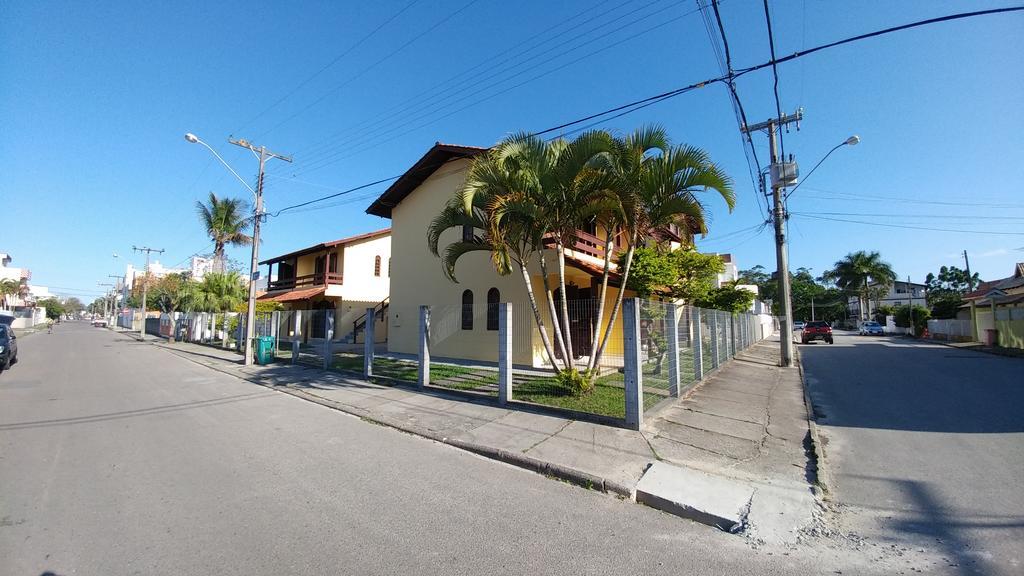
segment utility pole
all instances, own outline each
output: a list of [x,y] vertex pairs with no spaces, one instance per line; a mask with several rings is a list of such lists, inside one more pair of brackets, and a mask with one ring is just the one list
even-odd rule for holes
[[967,278],[968,282],[968,292],[974,292],[973,281],[970,269],[968,255],[966,250],[964,250],[963,254],[965,262]]
[[910,300],[908,308],[909,314],[909,320],[911,331],[911,336],[916,336],[916,331],[913,318],[914,294],[913,288],[911,282],[909,274],[907,280],[907,286],[910,296]]
[[[105,320],[109,319],[108,309],[110,296],[109,293],[105,293],[103,298],[104,302],[104,318]],[[98,286],[110,287],[113,289],[114,285],[109,283],[97,283]]]
[[815,322],[815,315],[814,298],[815,297],[811,296],[811,320]]
[[165,249],[157,249],[146,247],[139,248],[133,245],[133,251],[146,253],[146,262],[144,270],[143,287],[143,293],[141,305],[142,317],[140,332],[140,340],[145,340],[145,328],[147,311],[146,309],[148,290],[149,269],[150,261],[150,255],[152,252],[163,253]]
[[741,127],[741,131],[747,134],[756,131],[767,131],[770,149],[770,166],[772,182],[773,216],[776,248],[778,289],[782,306],[782,316],[780,340],[781,346],[781,366],[785,367],[792,366],[794,353],[792,335],[792,308],[785,221],[787,217],[784,206],[782,192],[788,185],[796,182],[796,164],[792,160],[788,163],[779,157],[776,140],[777,129],[796,122],[798,130],[803,113],[799,108],[794,115],[785,115],[781,118],[773,118],[755,125]]
[[261,221],[263,217],[262,204],[262,196],[265,173],[265,165],[268,160],[275,158],[291,163],[291,157],[284,156],[267,150],[265,146],[256,147],[244,139],[235,140],[228,138],[229,143],[248,149],[258,155],[259,161],[259,170],[255,195],[252,250],[249,284],[249,292],[246,319],[246,332],[244,344],[244,365],[251,365],[253,361],[252,354],[252,341],[254,337],[256,286],[258,275],[257,271]]
[[[113,306],[111,312],[111,318],[113,318],[115,325],[117,320],[117,297],[116,293],[118,288],[116,283],[112,295],[113,299]],[[125,282],[125,276],[112,275],[108,275],[108,278],[113,278],[118,280],[121,284],[122,292]]]

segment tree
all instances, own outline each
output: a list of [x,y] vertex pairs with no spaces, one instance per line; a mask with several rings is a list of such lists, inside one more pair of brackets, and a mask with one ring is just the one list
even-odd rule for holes
[[920,336],[927,325],[927,321],[930,316],[930,312],[927,308],[917,305],[912,306],[907,305],[896,307],[895,314],[895,322],[896,326],[906,328],[911,326],[911,309],[913,316],[913,332],[915,336]]
[[[670,251],[662,247],[640,247],[635,251],[632,271],[627,288],[634,291],[640,298],[648,298],[654,295],[692,303],[699,299],[703,298],[713,290],[717,275],[724,271],[724,263],[719,255],[711,254],[702,254],[688,247]],[[624,266],[625,253],[619,258],[619,267]]]
[[2,279],[0,282],[0,295],[3,299],[4,308],[10,308],[14,307],[10,304],[11,297],[20,294],[21,288],[20,289],[21,284],[19,281],[12,279]]
[[85,307],[83,303],[79,299],[75,297],[70,297],[64,300],[63,306],[66,312],[69,313],[76,314],[82,311]]
[[[187,290],[181,294],[181,300],[195,310],[225,313],[233,310],[246,300],[248,294],[240,275],[234,271],[226,273],[209,273],[205,275],[201,283],[186,284]],[[222,346],[227,347],[228,323],[226,313],[223,318],[223,325]]]
[[860,302],[861,320],[867,319],[868,304],[872,298],[877,299],[886,293],[895,280],[896,276],[890,264],[882,260],[878,252],[857,251],[849,254],[842,259],[836,262],[834,267],[823,274],[823,278],[834,283],[840,289],[849,294],[856,294]]
[[962,296],[968,292],[972,286],[978,286],[981,281],[977,272],[968,277],[967,272],[955,266],[942,266],[937,276],[931,273],[926,276],[926,302],[930,306],[932,316],[936,318],[954,318],[959,310],[962,300]]
[[225,247],[229,245],[238,246],[251,244],[253,238],[243,232],[249,225],[250,219],[243,214],[247,211],[247,204],[244,200],[231,198],[219,199],[214,193],[210,191],[208,205],[198,200],[196,204],[196,209],[201,221],[214,245],[214,272],[225,273]]
[[707,294],[696,301],[695,305],[705,308],[728,311],[734,313],[740,313],[748,311],[755,298],[755,294],[749,290],[738,287],[739,281],[729,281],[720,287],[711,289]]
[[897,311],[896,307],[889,305],[884,305],[876,308],[874,312],[873,319],[880,324],[884,326],[886,325],[888,316],[895,316]]
[[[196,282],[191,279],[189,273],[181,273],[177,274],[169,274],[157,280],[152,289],[154,306],[162,312],[168,314],[173,322],[175,312],[179,309],[188,307],[192,305],[196,292]],[[169,342],[173,342],[175,338],[174,329],[172,329],[169,338]]]
[[41,300],[36,303],[37,307],[45,307],[47,319],[59,319],[65,312],[64,306],[62,305],[60,301],[55,298],[46,298],[48,299]]

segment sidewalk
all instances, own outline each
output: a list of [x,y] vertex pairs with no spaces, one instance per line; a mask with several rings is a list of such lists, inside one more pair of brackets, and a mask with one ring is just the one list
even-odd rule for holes
[[771,540],[796,541],[795,529],[810,518],[814,498],[804,474],[808,461],[803,448],[808,429],[799,369],[777,369],[778,345],[763,341],[724,366],[680,402],[649,418],[642,432],[521,410],[513,410],[432,389],[421,391],[411,387],[379,385],[337,373],[292,364],[242,367],[238,353],[189,343],[158,342],[154,344],[199,364],[379,423],[594,489],[633,499],[642,476],[652,463],[710,474],[711,486],[740,484],[754,496],[748,499],[749,514],[744,510],[743,527],[769,535]]

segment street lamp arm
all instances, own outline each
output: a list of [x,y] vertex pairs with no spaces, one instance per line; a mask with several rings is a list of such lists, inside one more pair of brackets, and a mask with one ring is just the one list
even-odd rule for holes
[[194,140],[189,138],[189,141],[203,145],[236,177],[255,197],[256,192],[213,148],[200,139],[196,138]]
[[788,199],[800,186],[831,154],[840,148],[847,145],[852,146],[857,144],[860,140],[858,136],[853,136],[834,147],[823,157],[815,165],[801,180],[796,186],[785,195],[784,199]]

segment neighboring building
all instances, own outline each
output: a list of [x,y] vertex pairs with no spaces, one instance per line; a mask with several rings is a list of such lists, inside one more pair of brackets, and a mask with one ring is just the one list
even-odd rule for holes
[[[31,272],[29,269],[9,266],[13,259],[8,253],[0,253],[0,280],[12,280],[26,285],[31,278]],[[26,293],[19,295],[15,294],[11,295],[0,296],[1,299],[0,306],[5,309],[12,309],[17,306],[26,306],[31,300],[30,293],[26,287]]]
[[[366,209],[369,214],[391,219],[392,262],[388,350],[393,353],[415,354],[418,350],[419,306],[428,305],[431,310],[431,353],[434,357],[494,361],[497,355],[497,303],[511,302],[513,306],[513,364],[540,366],[546,363],[543,344],[534,323],[526,289],[519,270],[502,277],[495,271],[488,252],[470,252],[461,257],[455,271],[458,283],[453,282],[443,273],[441,260],[430,252],[426,242],[428,227],[462,184],[473,157],[487,150],[483,148],[437,143]],[[603,270],[604,229],[593,228],[577,232],[579,240],[566,254],[566,288],[571,327],[570,337],[577,360],[589,357],[598,290]],[[534,293],[543,302],[544,289],[538,263],[532,261],[527,270]],[[613,271],[607,295],[604,317],[607,322],[619,289],[619,279]],[[622,355],[621,334],[611,338],[605,355],[609,360]],[[438,243],[443,247],[459,239],[460,230],[448,230]],[[657,237],[677,244],[679,239],[672,230],[659,230]],[[548,255],[550,279],[555,279],[555,258],[552,249]],[[550,330],[551,324],[547,306],[541,305],[542,315]],[[461,234],[473,234],[471,228]]]
[[[384,341],[387,337],[386,315],[390,286],[392,244],[390,228],[322,243],[262,261],[261,265],[268,265],[268,290],[259,296],[258,300],[281,302],[288,310],[335,310],[334,338],[339,340],[346,339],[355,340],[365,321],[366,309],[372,307],[376,308],[375,340]],[[325,331],[326,314],[313,314],[302,331],[307,338],[322,338]]]
[[[729,282],[737,280],[739,275],[737,266],[731,254],[725,253],[727,254],[716,254],[722,259],[724,266],[724,271],[716,276],[715,287],[718,288]],[[752,291],[757,292],[756,288]],[[744,288],[749,288],[748,286],[744,286]]]
[[[882,298],[868,300],[868,309],[866,315],[861,315],[861,302],[859,296],[849,296],[848,301],[849,318],[871,318],[876,310],[882,306],[888,306],[897,307],[907,305],[927,306],[925,294],[927,285],[903,281],[895,281]],[[874,288],[878,284],[870,284],[869,287]]]
[[193,256],[190,263],[190,272],[193,279],[198,281],[202,281],[205,275],[214,271],[215,260],[212,258]]
[[963,307],[970,310],[971,328],[973,339],[1008,348],[1024,348],[1024,261],[1015,265],[1014,274],[1000,280],[981,282],[977,289],[967,294],[963,298],[966,303]]
[[[190,272],[190,269],[178,268],[169,268],[162,265],[157,259],[149,263],[149,275],[153,278],[162,278],[170,274],[178,274]],[[137,269],[131,264],[126,265],[125,280],[129,290],[133,289],[136,279],[142,279],[145,275],[145,270],[141,269]]]

